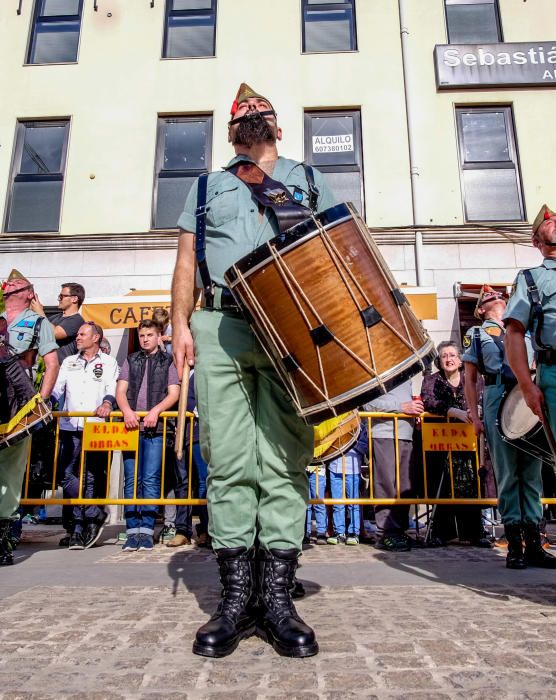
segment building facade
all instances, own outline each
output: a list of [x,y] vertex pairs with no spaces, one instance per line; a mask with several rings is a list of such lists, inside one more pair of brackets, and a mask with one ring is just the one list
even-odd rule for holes
[[457,336],[468,322],[473,293],[479,283],[510,285],[518,268],[539,263],[538,253],[530,246],[530,223],[543,203],[555,204],[552,154],[556,145],[553,121],[556,79],[555,0],[386,0],[142,0],[4,0],[0,5],[0,84],[3,106],[0,112],[0,192],[3,199],[0,275],[16,267],[33,279],[44,304],[53,303],[61,283],[72,279],[85,285],[89,297],[108,298],[136,290],[169,290],[177,237],[175,223],[192,180],[201,173],[225,165],[234,153],[226,139],[230,106],[243,80],[273,100],[284,135],[279,152],[321,168],[340,199],[353,201],[366,220],[400,284],[436,290],[438,314],[423,321],[435,339]]

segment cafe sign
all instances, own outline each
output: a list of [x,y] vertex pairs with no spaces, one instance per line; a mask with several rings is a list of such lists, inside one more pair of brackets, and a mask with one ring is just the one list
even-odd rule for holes
[[470,45],[462,44],[437,45],[434,50],[434,57],[437,89],[443,89],[480,87],[532,86],[556,87],[556,42],[510,43]]

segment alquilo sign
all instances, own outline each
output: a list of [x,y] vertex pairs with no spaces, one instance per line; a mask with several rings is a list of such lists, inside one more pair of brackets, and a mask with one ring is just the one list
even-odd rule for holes
[[434,50],[437,89],[495,86],[556,86],[556,42],[523,43],[514,43],[467,45],[459,44],[437,45]]

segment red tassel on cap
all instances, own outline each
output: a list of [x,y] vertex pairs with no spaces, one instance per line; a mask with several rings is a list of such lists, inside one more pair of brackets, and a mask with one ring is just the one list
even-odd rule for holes
[[544,213],[544,220],[547,220],[551,218],[551,215],[547,209]]

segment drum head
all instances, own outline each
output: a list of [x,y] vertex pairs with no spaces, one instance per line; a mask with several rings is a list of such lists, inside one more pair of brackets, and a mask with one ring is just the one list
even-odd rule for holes
[[502,433],[508,440],[515,440],[524,437],[538,426],[539,420],[537,416],[530,410],[525,401],[518,385],[515,385],[506,395],[503,401],[500,413],[499,426]]

